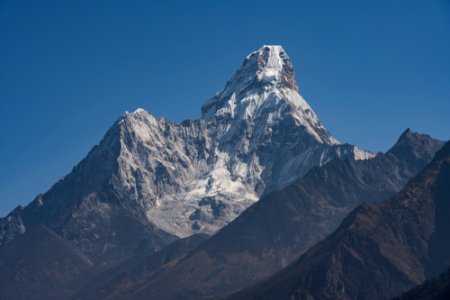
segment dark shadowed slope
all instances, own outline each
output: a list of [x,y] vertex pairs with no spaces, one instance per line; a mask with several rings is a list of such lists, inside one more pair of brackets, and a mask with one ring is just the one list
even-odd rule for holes
[[[96,299],[105,297],[127,299],[126,295],[120,295],[121,291],[125,288],[136,283],[137,281],[157,275],[163,268],[172,266],[181,259],[194,248],[206,240],[209,236],[202,234],[197,234],[186,238],[177,240],[156,253],[149,253],[149,251],[143,251],[119,265],[110,269],[96,277],[80,289],[74,299]],[[92,293],[96,297],[91,297]]]
[[190,299],[207,295],[215,295],[241,288],[279,270],[295,259],[316,242],[335,230],[346,214],[363,201],[380,201],[396,192],[415,174],[432,159],[433,155],[444,144],[425,135],[421,135],[407,130],[392,149],[385,154],[380,154],[374,159],[364,161],[344,160],[335,160],[321,168],[316,168],[308,172],[306,176],[281,191],[272,193],[263,198],[217,234],[194,250],[189,256],[172,268],[168,269],[157,277],[149,278],[130,286],[125,292],[139,299],[153,298],[170,299]]
[[378,204],[364,204],[355,209],[342,223],[338,230],[304,254],[298,261],[266,280],[231,297],[230,299],[383,299],[388,299],[422,282],[427,278],[437,274],[448,268],[450,256],[449,240],[450,236],[450,222],[448,216],[450,212],[450,142],[436,154],[433,161],[400,192],[389,200]]
[[392,300],[439,300],[450,299],[450,268],[445,272],[440,274],[439,277],[430,280],[426,280],[423,284],[412,289],[398,297],[397,297]]
[[39,225],[15,239],[11,243],[0,248],[0,298],[5,300],[8,299],[15,300],[22,299],[26,300],[39,299],[62,299],[62,297],[68,296],[78,286],[77,281],[78,276],[90,268],[92,265],[91,261],[80,251],[69,242],[63,239],[43,225]]

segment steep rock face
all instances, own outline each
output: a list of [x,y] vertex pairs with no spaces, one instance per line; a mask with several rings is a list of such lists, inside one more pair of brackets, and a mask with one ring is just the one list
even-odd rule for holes
[[[39,224],[43,224],[67,240],[71,241],[94,261],[100,263],[110,263],[131,256],[134,248],[144,241],[150,242],[155,252],[177,238],[159,229],[149,222],[142,208],[137,191],[130,191],[129,187],[125,181],[120,177],[122,172],[121,158],[125,148],[123,136],[127,133],[116,123],[108,132],[99,145],[94,147],[85,158],[70,173],[55,184],[47,193],[37,196],[30,204],[23,208],[18,208],[8,216],[0,221],[3,232],[12,232],[11,220],[21,225],[20,229],[23,233]],[[3,244],[12,239],[12,234],[7,234],[8,239],[2,239]]]
[[[298,93],[291,63],[281,46],[265,46],[247,57],[242,66],[228,82],[223,90],[204,104],[202,108],[202,118],[195,121],[185,121],[178,125],[163,119],[157,120],[142,109],[127,115],[120,123],[126,127],[131,136],[126,143],[127,152],[123,160],[122,176],[125,182],[131,182],[130,188],[139,190],[143,194],[138,197],[145,208],[149,220],[159,228],[178,236],[185,236],[197,232],[213,233],[228,223],[263,195],[275,189],[280,189],[301,176],[312,167],[322,165],[336,157],[355,157],[363,160],[374,156],[351,145],[340,145],[325,129],[309,106]],[[136,169],[139,178],[136,182]]]
[[8,243],[18,235],[25,233],[25,227],[22,220],[21,215],[23,208],[22,206],[18,206],[4,218],[0,219],[0,246]]
[[428,277],[436,275],[448,268],[450,260],[448,215],[450,199],[450,143],[447,143],[436,155],[433,161],[411,181],[407,185],[403,190],[389,200],[378,204],[364,204],[355,209],[342,223],[338,230],[308,251],[295,263],[264,281],[231,297],[232,299],[388,299],[422,282]]
[[138,299],[152,298],[171,299],[194,299],[198,297],[217,295],[238,289],[276,272],[297,258],[312,245],[332,232],[349,212],[363,201],[376,202],[391,196],[428,163],[443,143],[427,136],[407,130],[401,136],[396,144],[386,153],[369,160],[337,159],[321,167],[313,168],[303,177],[282,190],[269,193],[207,241],[192,251],[188,257],[174,266],[162,272],[159,276],[140,280],[136,279],[123,293]]
[[[322,125],[310,107],[299,95],[290,60],[280,46],[265,46],[247,57],[242,66],[228,82],[223,90],[202,106],[202,118],[196,121],[186,121],[176,125],[163,119],[157,120],[142,110],[127,115],[126,125],[134,134],[127,147],[130,155],[124,161],[126,166],[134,165],[143,170],[138,173],[142,183],[140,190],[146,193],[143,202],[151,203],[146,209],[148,219],[162,229],[178,236],[184,236],[197,232],[213,233],[228,223],[263,195],[273,190],[282,188],[303,175],[312,167],[322,165],[336,157],[355,157],[363,159],[373,157],[371,153],[362,151],[352,145],[340,145]],[[124,177],[133,179],[135,175],[129,169]]]
[[[18,208],[6,218],[0,219],[0,243],[4,244],[31,227],[41,223],[75,244],[93,259],[105,262],[128,257],[143,240],[152,241],[155,251],[177,238],[197,233],[213,233],[227,224],[262,196],[273,190],[282,188],[303,175],[312,167],[322,165],[337,157],[369,158],[374,155],[347,144],[339,144],[321,124],[313,111],[298,93],[298,88],[294,78],[292,64],[281,46],[265,46],[246,57],[242,66],[219,93],[202,107],[202,118],[194,121],[187,120],[179,124],[155,118],[142,109],[121,116],[97,146],[66,176],[24,208]],[[134,229],[132,234],[124,230],[126,226]]]

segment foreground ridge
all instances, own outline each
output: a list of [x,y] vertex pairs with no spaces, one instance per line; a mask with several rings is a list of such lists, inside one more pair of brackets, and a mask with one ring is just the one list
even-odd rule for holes
[[311,169],[307,174],[282,190],[272,192],[266,195],[213,236],[190,252],[186,258],[167,268],[155,277],[144,274],[135,278],[121,278],[122,282],[127,282],[125,287],[116,280],[94,280],[95,284],[82,289],[81,293],[85,298],[88,294],[92,299],[102,298],[102,290],[107,295],[122,295],[122,298],[143,299],[194,299],[217,296],[248,286],[275,273],[290,264],[313,245],[333,232],[347,215],[357,206],[363,202],[379,202],[396,193],[412,178],[433,159],[434,154],[441,148],[444,143],[425,135],[406,130],[391,149],[385,153],[379,153],[374,159],[358,161],[351,159],[336,159],[321,167]]
[[448,217],[450,193],[449,185],[450,179],[450,141],[435,156],[434,160],[406,185],[404,189],[390,199],[378,204],[364,204],[357,207],[342,223],[334,233],[313,247],[295,262],[283,270],[255,286],[236,294],[228,299],[303,299],[307,298],[332,299],[389,299],[415,286],[447,269],[450,258],[449,228],[450,224]]

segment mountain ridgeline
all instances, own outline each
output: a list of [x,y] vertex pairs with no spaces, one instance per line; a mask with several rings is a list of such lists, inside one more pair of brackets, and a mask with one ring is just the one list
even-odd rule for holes
[[350,213],[335,232],[309,250],[293,264],[269,278],[229,298],[230,299],[388,299],[446,270],[450,265],[450,225],[448,214],[450,207],[450,141],[437,153],[433,161],[392,198],[381,203],[362,204]]
[[[447,260],[450,247],[441,243],[448,235],[446,213],[445,198],[445,175],[435,175],[445,169],[445,150],[399,194],[395,195],[430,162],[444,143],[425,135],[406,130],[388,152],[375,154],[336,140],[321,123],[309,104],[301,97],[291,61],[282,46],[264,46],[248,55],[221,91],[203,104],[201,118],[177,123],[154,117],[143,109],[125,113],[115,122],[102,139],[72,171],[24,207],[19,206],[0,221],[0,299],[190,299],[226,297],[243,288],[241,292],[232,296],[244,299],[302,299],[308,297],[335,299],[383,299],[405,290],[442,270],[442,262]],[[407,258],[403,261],[382,251],[398,251]],[[360,291],[371,275],[373,280],[366,292]],[[271,275],[271,282],[257,283]],[[437,204],[440,211],[430,208]]]
[[418,172],[431,161],[435,152],[444,144],[427,136],[407,130],[400,137],[396,144],[385,154],[381,153],[371,160],[337,159],[322,167],[313,168],[303,177],[282,190],[270,193],[253,205],[227,226],[195,249],[183,260],[160,273],[158,277],[144,276],[127,283],[129,287],[118,286],[116,282],[99,282],[94,290],[84,289],[83,297],[91,299],[102,298],[97,292],[98,287],[123,296],[132,295],[134,299],[158,298],[165,299],[195,299],[201,297],[220,295],[244,287],[278,271],[296,259],[310,247],[334,231],[349,212],[363,202],[379,202],[395,194]]
[[[220,93],[206,102],[202,108],[202,118],[177,124],[162,118],[158,120],[142,109],[122,115],[104,137],[74,169],[44,194],[39,196],[24,208],[20,207],[1,221],[0,243],[4,244],[31,227],[41,223],[75,244],[92,259],[104,262],[128,257],[141,242],[144,236],[156,251],[177,238],[197,233],[213,233],[231,221],[262,196],[270,191],[283,188],[306,173],[310,168],[322,165],[337,157],[368,158],[374,155],[354,146],[337,142],[322,125],[313,111],[299,94],[290,59],[280,46],[265,46],[248,56]],[[133,228],[134,236],[121,228]]]

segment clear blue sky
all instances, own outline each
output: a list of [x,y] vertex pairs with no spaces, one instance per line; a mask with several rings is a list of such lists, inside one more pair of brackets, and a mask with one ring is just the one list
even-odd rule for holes
[[200,105],[222,87],[247,54],[265,44],[282,44],[293,61],[301,92],[325,125],[337,139],[375,151],[385,151],[407,127],[444,139],[450,138],[450,0],[264,1],[11,1],[0,1],[0,217],[19,204],[26,204],[71,170],[102,137],[106,131],[122,112],[142,107],[155,115],[177,121],[200,116]]

